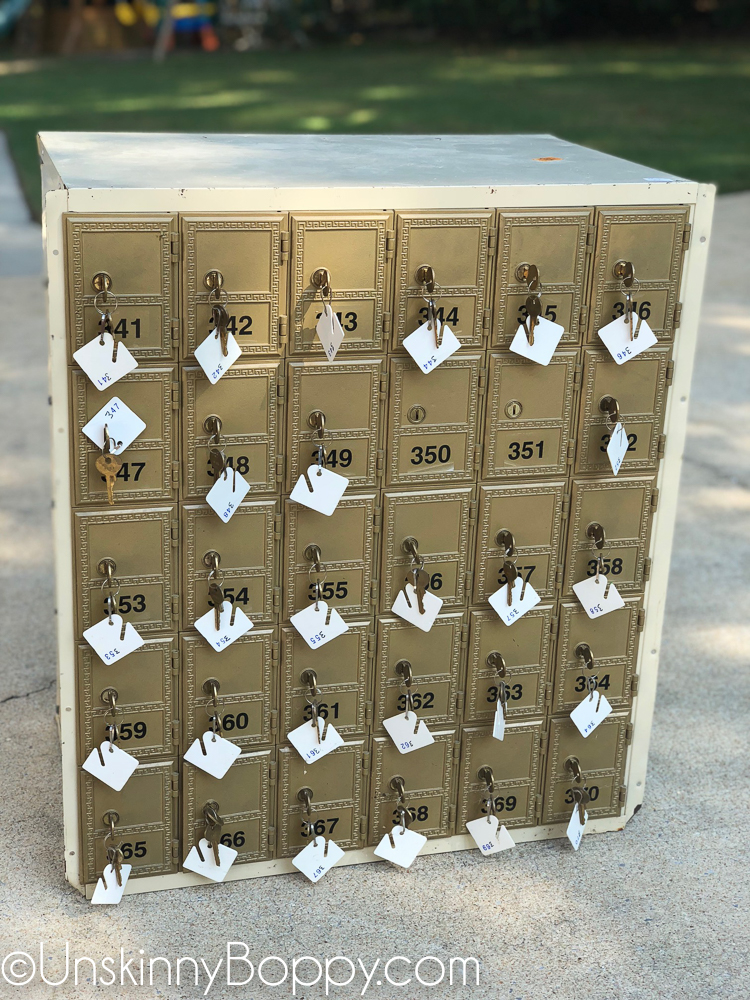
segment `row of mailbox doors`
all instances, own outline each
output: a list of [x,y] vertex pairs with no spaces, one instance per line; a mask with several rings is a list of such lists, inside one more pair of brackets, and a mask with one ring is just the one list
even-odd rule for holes
[[[460,352],[425,378],[409,358],[238,363],[213,387],[199,367],[184,367],[180,384],[177,366],[140,367],[117,383],[114,393],[146,422],[146,431],[126,450],[115,487],[116,496],[130,502],[172,500],[180,488],[184,500],[201,500],[213,484],[208,451],[216,416],[221,422],[221,435],[228,461],[251,485],[251,495],[289,491],[317,455],[308,418],[317,410],[324,414],[328,466],[350,479],[350,489],[432,482],[443,484],[470,480],[554,477],[609,471],[606,449],[610,431],[599,403],[606,395],[616,399],[630,440],[622,471],[637,472],[655,468],[662,452],[665,403],[673,372],[669,348],[656,347],[619,367],[605,350],[570,351],[558,352],[546,368],[514,355],[490,354],[488,368],[482,354]],[[95,464],[100,452],[84,434],[77,434],[75,460],[75,506],[102,505],[107,499],[105,483]],[[74,426],[83,427],[102,407],[102,395],[79,369],[70,371]]]
[[517,484],[383,493],[382,508],[377,494],[345,494],[331,519],[287,499],[257,500],[241,504],[225,525],[206,504],[73,512],[78,635],[101,619],[105,609],[103,559],[113,560],[121,610],[142,635],[187,629],[209,609],[207,552],[218,552],[225,596],[238,604],[256,625],[289,618],[314,600],[312,547],[317,545],[327,573],[321,596],[348,619],[389,613],[411,561],[401,546],[406,537],[414,537],[430,577],[430,589],[443,600],[443,610],[485,604],[503,582],[504,540],[497,537],[503,528],[512,532],[518,552],[518,570],[544,600],[571,594],[573,584],[597,573],[596,551],[586,529],[594,521],[605,530],[604,569],[624,596],[641,591],[650,570],[647,548],[658,494],[653,476]]
[[205,277],[212,270],[221,273],[231,327],[245,353],[323,353],[314,330],[321,302],[310,276],[321,267],[330,271],[334,310],[340,313],[346,336],[341,352],[400,350],[401,340],[426,318],[426,305],[416,272],[424,263],[433,267],[440,288],[439,313],[468,347],[490,344],[507,349],[522,315],[528,288],[519,273],[521,264],[536,264],[544,288],[543,313],[566,328],[563,344],[596,343],[596,331],[623,308],[620,280],[612,270],[619,260],[634,262],[640,287],[637,308],[660,339],[672,339],[683,252],[690,238],[687,207],[565,210],[242,214],[220,215],[66,216],[70,355],[96,334],[99,315],[94,304],[96,275],[107,274],[118,305],[114,326],[138,360],[188,358],[210,330],[211,308]]
[[[613,714],[584,741],[570,719],[539,720],[509,724],[503,742],[493,739],[491,726],[434,732],[435,743],[411,755],[400,755],[389,737],[355,738],[309,767],[291,747],[267,748],[240,756],[221,781],[188,764],[179,765],[178,758],[140,766],[120,793],[82,772],[83,878],[93,883],[105,861],[106,814],[114,810],[126,861],[134,866],[133,876],[174,872],[203,832],[205,802],[217,802],[224,824],[221,837],[238,851],[238,863],[293,856],[306,845],[298,791],[305,786],[312,790],[315,829],[348,850],[376,843],[394,824],[397,798],[389,783],[397,775],[404,779],[408,807],[413,817],[412,828],[429,836],[442,837],[465,832],[464,823],[482,815],[483,784],[477,779],[478,769],[489,764],[496,777],[496,810],[508,828],[568,820],[573,800],[565,759],[577,756],[586,775],[591,801],[587,808],[590,817],[617,815],[624,801],[623,776],[632,727],[626,714]],[[175,805],[181,799],[181,817]]]
[[[106,736],[107,690],[116,691],[121,745],[143,762],[185,752],[206,729],[214,680],[227,737],[246,752],[265,744],[284,742],[286,734],[311,717],[304,672],[315,671],[321,712],[345,738],[368,732],[384,734],[383,721],[406,708],[406,697],[395,665],[405,659],[412,665],[414,707],[431,729],[492,723],[504,685],[508,721],[514,722],[553,713],[569,713],[588,693],[587,678],[593,676],[615,710],[628,710],[637,689],[635,672],[639,635],[645,623],[641,597],[626,598],[624,607],[592,621],[576,601],[539,605],[508,629],[493,611],[452,612],[438,616],[429,634],[419,632],[401,619],[392,617],[349,622],[349,631],[338,638],[332,656],[310,649],[292,626],[254,629],[218,655],[197,634],[154,638],[129,655],[126,666],[106,664],[84,643],[77,650],[79,757],[81,763]],[[492,653],[503,656],[506,672],[501,682]]]

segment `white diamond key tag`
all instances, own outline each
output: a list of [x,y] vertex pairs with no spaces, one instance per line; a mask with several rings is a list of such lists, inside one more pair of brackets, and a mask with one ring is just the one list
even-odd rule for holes
[[313,713],[313,720],[305,723],[288,733],[287,738],[308,765],[318,760],[344,744],[344,740],[332,724],[327,723],[327,720]]
[[645,320],[650,314],[649,303],[643,301],[638,308],[632,297],[638,289],[639,285],[632,262],[621,260],[616,262],[613,268],[613,276],[621,279],[621,289],[625,300],[624,304],[617,303],[624,311],[618,316],[614,317],[613,321],[598,330],[598,335],[618,365],[624,364],[657,343],[657,338]]
[[119,904],[121,900],[132,869],[132,865],[124,864],[117,865],[111,863],[106,865],[98,881],[91,899],[91,905]]
[[569,715],[583,737],[585,738],[599,726],[612,712],[612,706],[601,692],[596,689],[596,678],[588,677],[589,694]]
[[349,630],[349,627],[335,608],[330,608],[323,600],[316,603],[290,617],[290,622],[303,638],[310,648],[318,648]]
[[427,842],[427,837],[402,825],[385,834],[374,851],[375,855],[401,868],[408,869],[414,861]]
[[300,477],[290,495],[290,499],[307,507],[328,516],[332,515],[345,491],[350,480],[318,465],[312,465]]
[[210,610],[193,623],[196,628],[216,651],[221,651],[253,628],[253,624],[240,608],[234,603],[224,600],[221,605],[218,627],[217,627],[215,610]]
[[489,856],[515,847],[515,843],[504,825],[500,825],[498,817],[494,814],[466,822],[466,828],[474,840],[483,856]]
[[506,626],[510,626],[527,612],[540,603],[541,599],[530,583],[522,578],[516,570],[512,580],[507,567],[515,565],[506,560],[504,568],[508,582],[488,598],[489,602]]
[[407,754],[436,742],[424,721],[420,719],[415,712],[405,712],[384,720],[383,725],[400,753]]
[[522,308],[523,317],[509,348],[512,352],[544,366],[548,366],[565,330],[563,326],[554,322],[556,316],[554,304],[546,307],[547,316],[542,316],[542,288],[538,267],[534,264],[520,264],[516,271],[516,279],[527,284],[528,294],[525,304]]
[[[460,349],[461,343],[449,327],[436,318],[432,327],[429,322],[425,322],[412,333],[404,339],[403,345],[423,373],[428,374]],[[440,340],[440,347],[436,347],[436,335]]]
[[333,840],[327,839],[323,836],[316,836],[314,840],[310,843],[292,859],[292,865],[305,875],[311,882],[316,883],[344,856],[344,852]]
[[244,478],[232,468],[226,467],[218,477],[206,497],[207,502],[224,523],[228,522],[249,491],[250,486]]
[[112,664],[144,645],[145,641],[128,621],[127,624],[119,614],[112,614],[83,632],[83,637],[105,663]]
[[586,535],[593,540],[596,554],[595,567],[595,574],[573,585],[572,588],[589,618],[594,619],[626,606],[614,583],[610,583],[604,571],[603,549],[606,543],[606,537],[604,528],[600,523],[593,521],[587,526]]
[[[212,317],[213,329],[195,350],[193,354],[213,386],[220,379],[237,359],[241,356],[242,352],[234,336],[228,330],[229,317],[224,305],[217,302],[212,307]],[[215,287],[209,295],[209,301],[214,291],[218,294],[219,289]]]
[[219,803],[213,800],[207,800],[202,807],[205,820],[203,835],[197,845],[193,846],[183,864],[184,868],[206,877],[215,882],[222,882],[238,855],[237,851],[221,843],[223,820],[219,812]]
[[121,400],[115,396],[82,427],[82,431],[100,450],[104,450],[106,439],[110,441],[109,453],[117,455],[127,449],[146,427],[145,422],[129,407]]
[[344,339],[344,331],[337,315],[331,307],[330,303],[326,301],[323,305],[322,313],[316,325],[316,333],[323,348],[328,361],[333,361]]
[[425,560],[419,555],[418,542],[413,536],[409,536],[402,541],[401,549],[411,558],[411,565],[404,578],[404,582],[391,608],[392,612],[425,632],[429,632],[442,606],[443,601],[427,590],[430,582],[430,574],[424,570]]
[[116,746],[113,742],[107,740],[94,748],[83,763],[82,768],[116,791],[120,791],[125,785],[139,765],[138,759]]
[[112,332],[112,323],[110,311],[101,313],[100,331],[96,337],[73,354],[74,359],[99,391],[104,390],[138,367],[138,363],[121,341],[116,341]]
[[241,754],[241,748],[212,730],[208,730],[195,740],[183,756],[185,760],[216,778],[220,779],[224,777],[234,761]]

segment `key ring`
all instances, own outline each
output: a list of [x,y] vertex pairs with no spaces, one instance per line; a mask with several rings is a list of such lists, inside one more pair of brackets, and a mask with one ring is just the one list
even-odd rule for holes
[[[311,566],[307,573],[310,579],[315,572],[316,578],[313,583],[315,590],[315,612],[319,611],[319,603],[322,598],[322,584],[327,580],[327,572],[323,563],[318,563]],[[317,577],[322,576],[322,580]]]
[[419,686],[414,683],[412,666],[410,662],[404,659],[397,662],[394,668],[396,674],[402,678],[399,684],[399,690],[403,692],[405,699],[405,717],[407,720],[410,711],[417,714],[413,704],[413,689]]
[[[117,310],[118,306],[117,298],[113,293],[103,290],[96,293],[94,297],[93,304],[100,316],[111,318],[111,313]],[[104,296],[103,301],[104,309],[100,308],[99,301],[100,296]]]

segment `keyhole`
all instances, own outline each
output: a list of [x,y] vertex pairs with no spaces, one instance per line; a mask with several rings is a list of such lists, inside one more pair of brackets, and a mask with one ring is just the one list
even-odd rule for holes
[[521,403],[516,400],[510,400],[505,407],[505,413],[508,418],[516,418],[520,416],[523,408]]
[[426,419],[426,411],[424,407],[420,405],[414,405],[408,410],[407,419],[414,424],[420,424]]

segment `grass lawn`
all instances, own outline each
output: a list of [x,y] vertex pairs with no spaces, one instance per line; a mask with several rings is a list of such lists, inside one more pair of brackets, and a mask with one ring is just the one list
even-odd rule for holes
[[[693,179],[716,182],[722,191],[750,189],[750,50],[728,43],[663,47],[643,45],[621,46],[609,41],[591,45],[482,50],[459,49],[445,46],[322,48],[301,52],[217,53],[177,53],[159,67],[146,58],[54,60],[26,63],[0,63],[0,127],[6,131],[30,204],[39,211],[39,181],[34,136],[40,130],[223,132],[478,133],[546,132]],[[148,184],[148,165],[144,164],[144,184]]]

